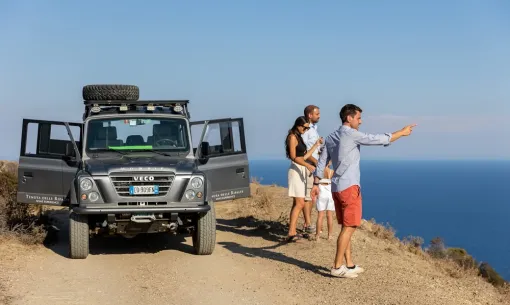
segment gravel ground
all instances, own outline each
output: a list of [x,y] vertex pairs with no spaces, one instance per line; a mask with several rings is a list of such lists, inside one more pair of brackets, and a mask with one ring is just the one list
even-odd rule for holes
[[[63,225],[57,243],[47,247],[41,246],[29,247],[20,245],[13,241],[0,241],[0,284],[0,304],[98,304],[106,302],[110,304],[205,304],[419,304],[425,305],[484,304],[510,304],[508,298],[478,277],[466,275],[455,279],[431,261],[403,249],[399,245],[377,237],[365,230],[356,231],[353,241],[353,254],[356,262],[367,270],[356,279],[331,278],[329,271],[335,252],[335,241],[322,240],[291,244],[281,243],[281,224],[268,221],[262,225],[257,219],[274,219],[287,216],[290,204],[283,188],[254,186],[255,200],[217,203],[218,226],[216,251],[210,256],[196,256],[192,254],[191,237],[150,236],[127,240],[120,238],[97,239],[91,242],[91,255],[85,260],[71,260],[66,258],[67,244],[67,228]],[[62,218],[64,214],[56,212],[55,217]]]

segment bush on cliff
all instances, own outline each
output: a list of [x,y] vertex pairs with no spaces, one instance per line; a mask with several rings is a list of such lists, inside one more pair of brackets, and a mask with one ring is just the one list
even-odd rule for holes
[[25,243],[31,244],[44,242],[45,236],[45,231],[41,219],[32,213],[29,205],[17,203],[16,195],[17,193],[17,166],[7,166],[4,161],[0,166],[0,234],[4,237],[15,237]]

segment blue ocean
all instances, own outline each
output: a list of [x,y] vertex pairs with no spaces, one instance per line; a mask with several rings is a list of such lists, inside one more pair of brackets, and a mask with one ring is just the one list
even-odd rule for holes
[[[400,238],[410,235],[423,237],[427,246],[434,237],[442,237],[447,247],[463,247],[478,261],[489,262],[506,280],[510,280],[510,227],[508,223],[510,216],[510,161],[380,161],[370,160],[361,162],[361,180],[363,195],[363,219],[375,218],[378,223],[389,223],[396,231],[396,235]],[[262,179],[261,184],[276,184],[287,188],[287,174],[289,160],[252,160],[250,164],[250,176]]]

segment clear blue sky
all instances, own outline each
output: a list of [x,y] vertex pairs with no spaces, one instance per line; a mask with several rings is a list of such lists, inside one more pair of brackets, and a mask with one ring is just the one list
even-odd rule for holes
[[369,132],[392,132],[411,122],[419,124],[414,134],[389,148],[364,148],[362,154],[367,159],[384,158],[427,159],[510,158],[510,1],[495,1],[303,1],[234,1],[11,1],[0,1],[0,128],[2,135],[0,158],[18,159],[21,118],[80,121],[82,113],[81,86],[91,83],[123,83],[140,85],[141,98],[190,99],[193,119],[244,117],[250,158],[284,158],[283,142],[288,129],[307,104],[317,104],[321,109],[320,133],[326,135],[339,125],[338,111],[345,102],[353,102],[364,108],[362,130]]

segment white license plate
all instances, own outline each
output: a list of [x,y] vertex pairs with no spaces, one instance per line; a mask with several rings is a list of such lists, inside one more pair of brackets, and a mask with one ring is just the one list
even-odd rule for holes
[[150,195],[155,194],[159,194],[159,186],[157,185],[152,185],[150,186],[130,186],[129,189],[130,195],[136,195],[145,194]]

